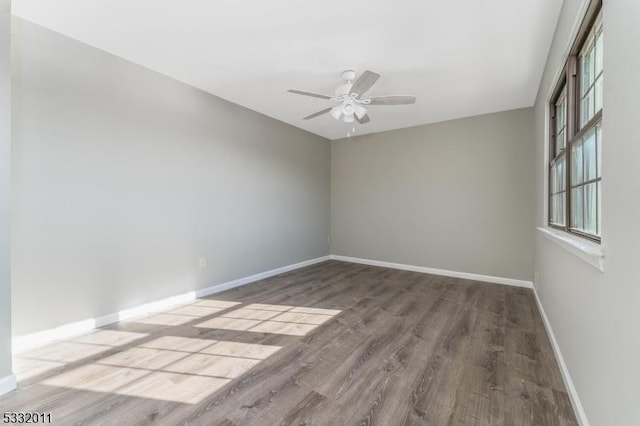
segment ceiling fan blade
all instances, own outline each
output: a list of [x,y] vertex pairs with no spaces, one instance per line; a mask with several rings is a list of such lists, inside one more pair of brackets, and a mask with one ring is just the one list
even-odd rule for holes
[[350,90],[349,94],[357,94],[359,98],[372,87],[378,79],[380,75],[372,71],[366,70],[357,78]]
[[309,115],[303,118],[304,120],[308,120],[330,112],[332,108],[329,108],[325,109]]
[[325,99],[332,99],[333,97],[328,95],[311,92],[293,89],[286,91],[290,93],[296,94],[313,97]]
[[369,105],[397,105],[412,104],[416,102],[417,97],[413,96],[381,96],[377,97],[371,97]]
[[370,122],[370,118],[369,118],[368,114],[365,114],[362,118],[358,118],[356,115],[356,120],[361,124],[365,124],[369,122]]

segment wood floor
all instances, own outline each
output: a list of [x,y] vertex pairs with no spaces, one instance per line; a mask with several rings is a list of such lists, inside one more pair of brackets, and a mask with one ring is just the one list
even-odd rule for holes
[[335,261],[328,261],[195,301],[177,309],[99,329],[95,332],[26,353],[15,359],[20,388],[0,398],[0,411],[52,412],[52,424],[69,425],[81,424],[252,425],[577,425],[531,290]]

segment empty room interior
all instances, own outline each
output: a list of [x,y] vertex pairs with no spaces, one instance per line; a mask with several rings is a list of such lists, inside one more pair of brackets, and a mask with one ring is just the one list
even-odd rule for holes
[[640,117],[640,0],[335,1],[0,0],[0,423],[6,424],[105,425],[529,425],[640,426],[640,338],[640,143],[636,126]]

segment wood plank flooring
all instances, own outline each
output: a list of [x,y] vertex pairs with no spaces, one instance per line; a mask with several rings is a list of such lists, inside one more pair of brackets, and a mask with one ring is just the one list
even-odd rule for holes
[[94,332],[22,354],[15,359],[20,388],[0,398],[0,411],[52,412],[53,425],[135,425],[150,424],[177,425],[577,425],[574,414],[531,290],[336,261],[328,261],[215,295],[172,310],[102,328]]

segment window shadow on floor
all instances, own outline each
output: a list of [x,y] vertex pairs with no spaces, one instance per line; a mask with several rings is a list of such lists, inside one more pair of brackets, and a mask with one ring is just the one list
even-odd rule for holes
[[339,314],[341,310],[286,305],[249,303],[211,299],[197,299],[191,303],[98,329],[90,333],[70,339],[59,341],[14,357],[14,368],[21,388],[46,388],[50,394],[55,394],[57,389],[82,391],[187,404],[196,404],[221,389],[285,347],[296,343],[300,338],[313,332]]

